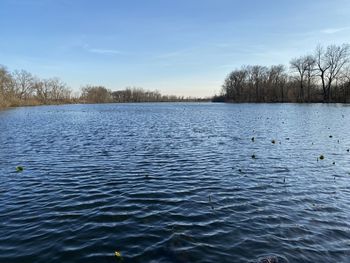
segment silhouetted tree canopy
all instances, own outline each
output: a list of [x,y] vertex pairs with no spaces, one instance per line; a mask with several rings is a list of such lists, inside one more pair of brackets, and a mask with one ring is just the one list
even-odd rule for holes
[[289,72],[284,65],[273,65],[269,67],[257,65],[251,66],[244,66],[229,73],[223,84],[221,95],[214,97],[214,101],[223,100],[227,102],[350,102],[350,47],[347,43],[342,45],[331,45],[326,47],[318,46],[313,55],[309,55],[293,58],[290,62],[290,67]]

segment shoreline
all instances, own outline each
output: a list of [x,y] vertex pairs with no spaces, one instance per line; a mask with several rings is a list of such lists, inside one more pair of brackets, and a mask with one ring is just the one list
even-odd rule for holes
[[345,105],[350,104],[350,102],[217,102],[208,100],[205,100],[201,101],[157,101],[149,102],[151,101],[135,102],[116,102],[94,103],[85,103],[81,102],[67,103],[61,103],[39,104],[33,104],[13,106],[8,106],[2,107],[0,105],[0,111],[5,110],[18,108],[25,107],[32,107],[51,106],[55,106],[76,105],[92,105],[115,104],[153,104],[157,103],[158,104],[172,103],[176,104],[185,103],[201,103],[224,104],[250,104],[254,105],[259,104],[295,104],[302,105],[306,104],[310,105],[323,104],[328,105],[343,104]]

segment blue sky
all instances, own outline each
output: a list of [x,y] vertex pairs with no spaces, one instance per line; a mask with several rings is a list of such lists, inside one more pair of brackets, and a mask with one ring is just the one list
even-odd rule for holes
[[224,78],[231,70],[244,64],[287,64],[292,57],[312,52],[317,44],[333,44],[350,43],[350,0],[295,0],[291,1],[215,0],[105,0],[0,0],[0,64],[7,66],[10,70],[25,69],[43,78],[55,76],[59,77],[75,90],[86,84],[103,85],[114,90],[121,89],[127,86],[138,86],[153,90],[157,89],[166,94],[201,96],[209,96],[219,91]]

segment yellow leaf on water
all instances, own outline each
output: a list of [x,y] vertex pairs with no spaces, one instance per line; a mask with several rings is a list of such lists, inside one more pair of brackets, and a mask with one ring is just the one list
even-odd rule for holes
[[115,251],[115,256],[117,257],[121,257],[121,253],[119,251]]

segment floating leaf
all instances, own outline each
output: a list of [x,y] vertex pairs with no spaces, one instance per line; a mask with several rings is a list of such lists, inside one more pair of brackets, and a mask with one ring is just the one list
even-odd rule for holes
[[25,169],[21,166],[17,166],[16,169],[17,172],[21,172]]
[[119,259],[123,258],[122,257],[121,252],[117,251],[115,251],[115,256]]

